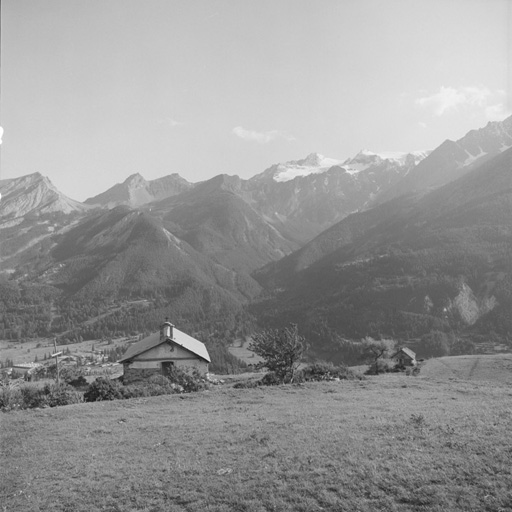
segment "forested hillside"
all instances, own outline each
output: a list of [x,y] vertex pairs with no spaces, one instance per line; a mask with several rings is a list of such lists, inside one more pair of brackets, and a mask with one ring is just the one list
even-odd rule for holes
[[[508,343],[512,330],[509,312],[512,307],[512,150],[507,148],[512,117],[500,123],[491,123],[452,143],[444,143],[431,153],[380,155],[365,150],[343,163],[314,153],[303,159],[277,164],[248,180],[223,174],[194,185],[175,175],[147,182],[137,173],[84,205],[65,197],[40,173],[0,182],[3,197],[0,206],[0,337],[13,340],[49,336],[69,341],[153,332],[167,315],[179,327],[204,341],[225,343],[263,328],[298,323],[311,344],[311,355],[354,362],[360,352],[357,343],[363,337],[391,337],[418,347],[423,354],[469,352],[490,343]],[[394,199],[381,203],[388,192]]]
[[405,197],[367,212],[351,216],[321,235],[297,253],[255,275],[270,290],[266,298],[254,305],[253,311],[262,322],[277,325],[291,321],[300,321],[304,330],[315,342],[321,353],[345,344],[344,339],[357,339],[368,335],[376,337],[389,336],[402,340],[419,339],[434,332],[444,332],[456,337],[454,351],[470,350],[465,345],[493,337],[505,341],[511,337],[512,278],[512,151],[508,150],[466,176],[427,195]]

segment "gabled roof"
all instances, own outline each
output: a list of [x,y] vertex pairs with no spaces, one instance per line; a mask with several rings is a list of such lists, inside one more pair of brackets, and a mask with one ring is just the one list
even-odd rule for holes
[[206,346],[201,342],[174,327],[173,328],[173,338],[160,339],[160,332],[154,333],[140,341],[130,346],[123,356],[118,362],[122,363],[135,357],[165,342],[170,341],[194,354],[208,362],[211,362]]
[[401,348],[392,356],[393,358],[395,357],[401,352],[405,353],[407,355],[412,359],[415,359],[416,355],[411,349],[404,347],[405,348]]

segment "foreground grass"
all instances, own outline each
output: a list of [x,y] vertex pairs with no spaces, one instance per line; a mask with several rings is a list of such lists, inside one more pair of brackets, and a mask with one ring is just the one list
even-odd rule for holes
[[188,511],[362,511],[499,511],[512,510],[512,436],[512,389],[506,384],[468,381],[442,382],[398,375],[389,375],[362,381],[236,390],[226,387],[203,393],[68,406],[59,408],[8,413],[0,415],[2,452],[0,503],[4,511],[120,511],[125,512]]

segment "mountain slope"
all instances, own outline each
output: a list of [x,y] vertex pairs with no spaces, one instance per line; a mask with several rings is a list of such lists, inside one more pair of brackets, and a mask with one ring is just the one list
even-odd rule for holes
[[130,176],[121,184],[117,184],[106,191],[85,201],[86,204],[95,205],[111,208],[121,205],[127,205],[133,207],[137,207],[148,203],[177,195],[193,187],[193,185],[177,174],[172,174],[155,180],[147,181],[138,173]]
[[84,205],[67,197],[58,191],[48,178],[43,177],[39,172],[19,178],[0,180],[0,192],[2,196],[0,203],[0,256],[1,270],[5,272],[13,271],[21,262],[36,258],[40,251],[39,247],[43,244],[47,249],[51,244],[51,237],[60,231],[68,228],[92,210],[91,206]]
[[409,192],[430,189],[441,186],[462,176],[483,163],[509,148],[512,147],[512,116],[500,122],[490,122],[484,127],[477,130],[472,130],[456,142],[447,140],[434,150],[402,179],[394,189],[389,189],[378,198],[379,203]]
[[220,175],[197,185],[188,192],[152,205],[151,214],[160,217],[164,222],[169,224],[171,230],[202,254],[206,254],[220,264],[241,273],[247,273],[269,262],[276,260],[298,248],[298,244],[284,236],[258,212],[251,206],[243,189],[243,181],[236,176]]
[[75,212],[84,212],[91,208],[77,201],[72,200],[58,191],[48,178],[43,176],[39,173],[35,173],[18,178],[0,180],[0,191],[2,195],[2,199],[0,202],[0,217],[2,225],[6,222],[16,222],[15,219],[18,219],[29,213],[33,215],[38,216],[45,214],[58,213],[69,214]]
[[47,283],[61,288],[69,295],[112,297],[172,295],[187,282],[196,282],[203,287],[220,287],[233,296],[233,300],[242,301],[247,298],[236,286],[235,273],[214,263],[168,231],[159,221],[142,212],[124,206],[96,214],[61,236],[51,254],[56,266]]
[[39,333],[77,338],[95,339],[121,332],[128,334],[147,331],[170,314],[175,322],[204,337],[215,336],[217,326],[222,326],[222,333],[233,329],[233,337],[248,321],[243,312],[244,303],[259,292],[259,286],[249,276],[237,273],[216,263],[209,257],[201,254],[167,230],[160,221],[142,212],[123,206],[107,211],[97,210],[66,231],[53,236],[50,245],[39,252],[36,266],[33,259],[21,262],[9,280],[0,279],[0,301],[6,313],[2,327],[9,337],[19,337]]
[[274,165],[262,173],[252,178],[246,183],[245,188],[250,194],[255,209],[259,211],[285,236],[303,244],[348,215],[363,208],[372,198],[393,186],[415,166],[426,154],[411,155],[401,154],[399,158],[388,155],[382,156],[364,150],[351,159],[341,162],[326,158],[317,154],[311,154],[306,159]]
[[404,197],[362,213],[352,215],[331,228],[298,252],[257,276],[272,292],[256,306],[255,310],[266,323],[277,324],[290,321],[301,322],[319,346],[329,340],[322,350],[335,351],[334,341],[340,337],[354,338],[385,335],[408,339],[437,329],[476,335],[493,330],[503,336],[512,331],[512,323],[508,312],[512,306],[512,150],[507,150],[463,177],[422,197],[414,196]]

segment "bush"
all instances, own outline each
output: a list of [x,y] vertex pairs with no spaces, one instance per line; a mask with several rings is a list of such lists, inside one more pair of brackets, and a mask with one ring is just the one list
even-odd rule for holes
[[261,385],[261,381],[249,380],[246,380],[235,383],[232,388],[239,389],[246,389],[255,388]]
[[68,382],[68,384],[72,386],[73,388],[82,389],[87,387],[88,383],[86,379],[83,375],[79,375],[79,376]]
[[173,384],[181,386],[183,392],[197,392],[208,388],[208,385],[205,379],[203,379],[199,372],[195,369],[190,373],[182,369],[171,366],[168,371],[165,377]]
[[151,396],[157,396],[167,394],[171,394],[183,392],[183,388],[180,386],[171,382],[167,377],[160,375],[152,375],[148,380],[141,381],[125,386],[122,390],[124,398],[146,397]]
[[392,360],[386,359],[379,359],[370,365],[368,369],[365,373],[367,375],[377,375],[381,373],[391,372],[394,371],[395,364]]
[[117,381],[112,380],[102,377],[100,377],[90,384],[84,394],[84,398],[86,402],[90,402],[120,399],[125,398],[121,384]]
[[299,376],[300,380],[307,381],[327,381],[347,379],[354,379],[358,378],[356,374],[346,366],[335,366],[331,363],[327,362],[317,362],[308,366],[301,371]]
[[270,386],[283,384],[283,380],[281,376],[275,375],[277,374],[273,372],[269,372],[263,376],[263,378],[258,381],[260,385]]
[[65,383],[63,384],[46,384],[43,389],[43,393],[46,397],[48,407],[53,407],[81,403],[84,401],[83,395],[72,387]]
[[23,399],[23,408],[31,408],[44,407],[48,406],[48,399],[43,389],[32,386],[24,386],[20,389]]
[[82,394],[66,384],[47,384],[42,389],[29,385],[21,386],[16,382],[3,382],[0,387],[0,409],[4,410],[25,409],[41,407],[53,407],[84,402]]
[[110,380],[103,377],[98,378],[92,383],[88,387],[84,395],[85,401],[88,402],[155,396],[169,394],[198,391],[207,388],[207,383],[196,370],[190,374],[183,370],[177,368],[171,367],[166,376],[158,375],[152,375],[151,377],[123,386],[118,380]]
[[12,410],[16,409],[23,408],[23,398],[18,381],[12,381],[7,377],[0,381],[0,410]]

